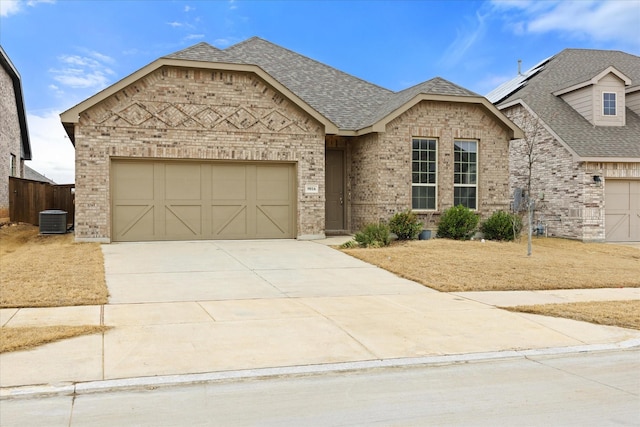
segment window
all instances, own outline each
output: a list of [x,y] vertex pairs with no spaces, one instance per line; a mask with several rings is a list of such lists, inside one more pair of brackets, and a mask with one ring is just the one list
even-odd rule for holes
[[608,116],[616,116],[616,93],[611,93],[603,92],[603,115]]
[[412,141],[412,209],[417,210],[436,210],[437,165],[437,141],[434,139],[414,138]]
[[10,156],[10,176],[17,176],[17,160],[16,155],[12,154]]
[[461,204],[470,209],[477,209],[477,141],[465,141],[459,140],[454,142],[454,206]]

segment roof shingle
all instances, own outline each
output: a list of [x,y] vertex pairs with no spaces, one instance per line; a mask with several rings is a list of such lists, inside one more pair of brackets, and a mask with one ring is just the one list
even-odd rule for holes
[[[612,66],[631,79],[631,87],[640,85],[640,57],[618,51],[612,51],[581,49],[566,49],[549,60],[542,70],[527,79],[524,85],[517,87],[510,93],[504,96],[502,100],[489,98],[498,104],[499,108],[519,100],[525,103],[573,150],[582,158],[640,158],[640,117],[630,109],[626,108],[626,126],[594,126],[560,97],[552,93],[589,80],[607,68]],[[510,81],[495,89],[491,94],[500,93],[501,88],[514,82]]]

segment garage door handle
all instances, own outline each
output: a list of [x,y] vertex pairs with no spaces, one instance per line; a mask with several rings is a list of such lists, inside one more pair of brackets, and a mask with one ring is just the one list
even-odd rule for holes
[[343,196],[341,195],[339,199],[341,207],[343,204]]

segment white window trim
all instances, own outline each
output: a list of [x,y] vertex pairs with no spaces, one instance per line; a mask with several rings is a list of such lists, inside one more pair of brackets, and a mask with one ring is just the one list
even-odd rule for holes
[[[478,211],[479,201],[479,191],[478,186],[479,180],[480,160],[479,162],[480,157],[479,155],[480,145],[479,140],[473,139],[454,139],[454,152],[455,150],[455,142],[474,142],[476,145],[476,152],[475,150],[476,157],[475,166],[476,164],[475,180],[475,184],[455,184],[455,177],[453,180],[453,185],[454,189],[457,187],[474,188],[476,189],[475,200],[476,206],[471,210]],[[454,206],[455,204],[455,189],[454,191]],[[455,159],[454,164],[455,166]]]
[[[435,170],[435,183],[431,184],[413,183],[413,180],[411,180],[411,188],[415,187],[434,187],[435,189],[434,196],[435,200],[435,204],[433,209],[421,209],[413,208],[413,200],[411,200],[411,210],[418,213],[437,212],[438,208],[438,193],[439,171],[438,159],[439,151],[439,139],[432,137],[423,137],[415,136],[410,139],[413,147],[413,141],[416,139],[434,140],[436,144],[436,148],[435,153],[436,153]],[[411,162],[413,162],[413,148],[411,148]]]
[[[618,106],[618,101],[617,92],[603,91],[602,94],[602,108],[601,112],[603,117],[615,117],[617,116]],[[614,95],[614,114],[605,114],[605,94],[610,94]]]

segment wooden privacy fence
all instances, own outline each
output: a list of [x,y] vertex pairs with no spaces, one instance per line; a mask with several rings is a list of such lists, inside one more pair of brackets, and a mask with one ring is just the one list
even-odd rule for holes
[[56,185],[44,182],[28,180],[14,177],[9,177],[9,202],[10,220],[13,222],[22,222],[35,225],[39,225],[39,212],[46,210],[62,210],[67,212],[67,223],[72,224],[74,220],[75,209],[74,206],[74,200],[75,184]]

